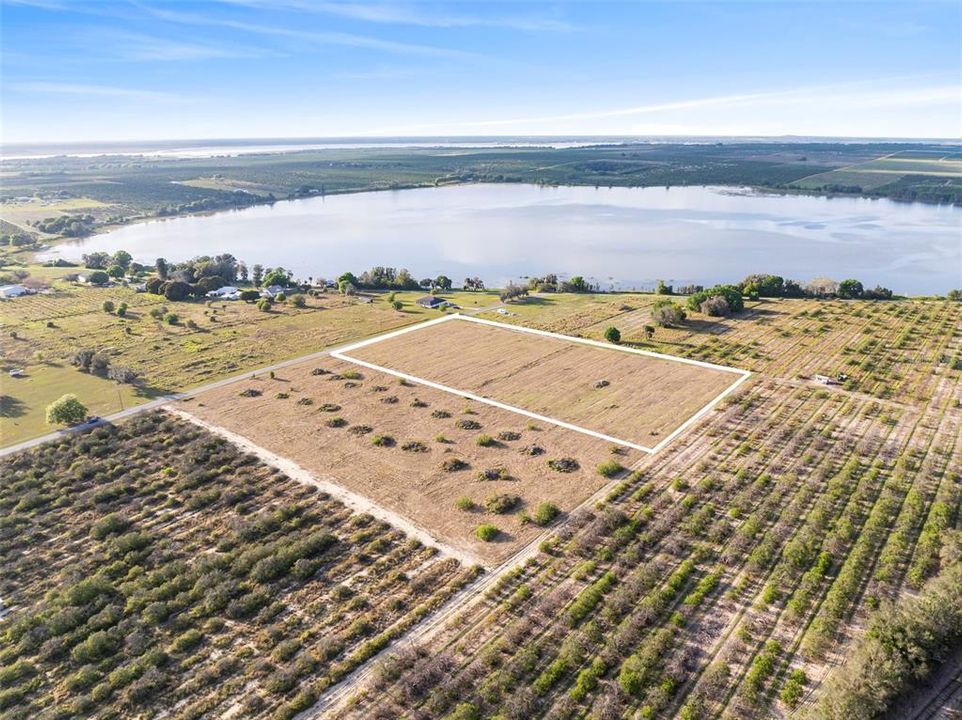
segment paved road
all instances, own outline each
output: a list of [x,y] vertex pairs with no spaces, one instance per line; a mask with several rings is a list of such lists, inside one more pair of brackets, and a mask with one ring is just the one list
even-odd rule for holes
[[[102,418],[99,424],[112,423],[133,415],[160,407],[168,403],[248,379],[253,376],[266,373],[324,357],[343,348],[355,343],[356,339],[320,351],[250,370],[182,392],[171,393]],[[71,434],[92,429],[96,425],[82,425],[77,427],[66,428],[10,446],[0,449],[0,457],[10,455]],[[473,315],[500,307],[503,305],[499,303],[494,305],[462,312],[469,315]]]

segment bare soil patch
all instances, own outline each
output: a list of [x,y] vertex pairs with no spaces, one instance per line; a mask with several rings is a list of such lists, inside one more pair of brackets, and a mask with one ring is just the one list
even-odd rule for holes
[[[532,516],[539,503],[551,502],[566,514],[609,481],[596,472],[597,465],[613,457],[628,468],[644,454],[625,451],[613,456],[610,443],[551,425],[529,422],[524,416],[421,386],[403,384],[393,376],[364,369],[359,376],[344,377],[358,366],[331,358],[286,368],[273,379],[263,376],[205,393],[181,406],[191,414],[244,436],[261,447],[289,459],[321,479],[339,484],[409,519],[445,543],[466,550],[492,565],[505,560],[544,530],[536,524],[524,521],[524,513]],[[484,510],[486,499],[499,494],[519,495],[519,505],[503,515]],[[576,458],[579,468],[572,472],[556,472],[547,467],[549,459]],[[494,523],[501,532],[493,542],[483,542],[474,535],[478,525]],[[455,506],[461,497],[473,501],[474,509],[462,510]],[[252,398],[242,395],[249,387],[261,392]],[[495,440],[490,444],[478,444],[479,437],[486,435]],[[479,479],[485,471],[505,469],[487,474],[498,479]],[[396,402],[381,402],[386,397],[398,398]]]
[[472,393],[651,448],[738,379],[736,373],[671,360],[587,345],[565,339],[542,336],[466,321],[453,321],[433,325],[347,352],[350,357]]

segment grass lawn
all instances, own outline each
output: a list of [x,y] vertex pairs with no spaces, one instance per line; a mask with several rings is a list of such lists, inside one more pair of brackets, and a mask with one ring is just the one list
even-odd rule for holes
[[27,377],[11,378],[5,375],[0,382],[2,389],[0,396],[0,441],[4,446],[49,432],[57,428],[46,423],[45,407],[65,393],[73,393],[86,405],[91,415],[108,415],[151,398],[133,386],[120,384],[89,374],[79,372],[76,368],[65,364],[40,364],[23,366]]
[[[57,279],[76,269],[29,266],[30,275],[52,282],[51,294],[38,294],[0,303],[0,330],[6,338],[16,333],[0,350],[0,366],[5,372],[13,368],[29,369],[32,375],[21,382],[2,377],[3,414],[0,418],[0,432],[4,446],[48,432],[44,416],[46,406],[65,392],[74,392],[95,414],[107,414],[122,409],[116,383],[82,374],[68,362],[79,349],[90,348],[109,354],[114,365],[132,368],[142,378],[138,390],[126,387],[121,392],[124,407],[169,392],[187,389],[252,369],[440,315],[440,311],[424,309],[414,304],[422,292],[397,293],[404,307],[396,312],[381,294],[371,304],[333,294],[310,299],[304,309],[278,304],[269,312],[259,311],[255,305],[239,302],[168,302],[164,298],[121,287],[92,289]],[[497,294],[454,292],[443,296],[467,310],[497,302]],[[104,300],[129,304],[126,318],[102,310]],[[180,318],[175,326],[152,317],[149,312],[165,308]]]

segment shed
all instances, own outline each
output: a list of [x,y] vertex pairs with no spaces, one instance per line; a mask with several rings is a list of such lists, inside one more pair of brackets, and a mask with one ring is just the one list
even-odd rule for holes
[[19,284],[10,285],[0,286],[0,297],[7,298],[14,298],[29,294],[34,292],[24,286]]
[[434,309],[438,308],[446,302],[443,299],[430,295],[421,298],[416,301],[417,305],[425,308]]

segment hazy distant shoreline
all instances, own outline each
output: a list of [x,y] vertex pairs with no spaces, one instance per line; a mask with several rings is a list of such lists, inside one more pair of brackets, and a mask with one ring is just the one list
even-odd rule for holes
[[7,143],[0,145],[0,153],[4,160],[21,160],[63,157],[92,157],[125,155],[164,158],[195,158],[257,154],[279,154],[313,150],[343,149],[468,148],[562,148],[620,145],[689,145],[778,143],[783,144],[929,144],[962,147],[962,139],[898,138],[861,138],[798,136],[481,136],[438,136],[408,137],[360,137],[202,139],[178,140],[110,141],[56,143]]

